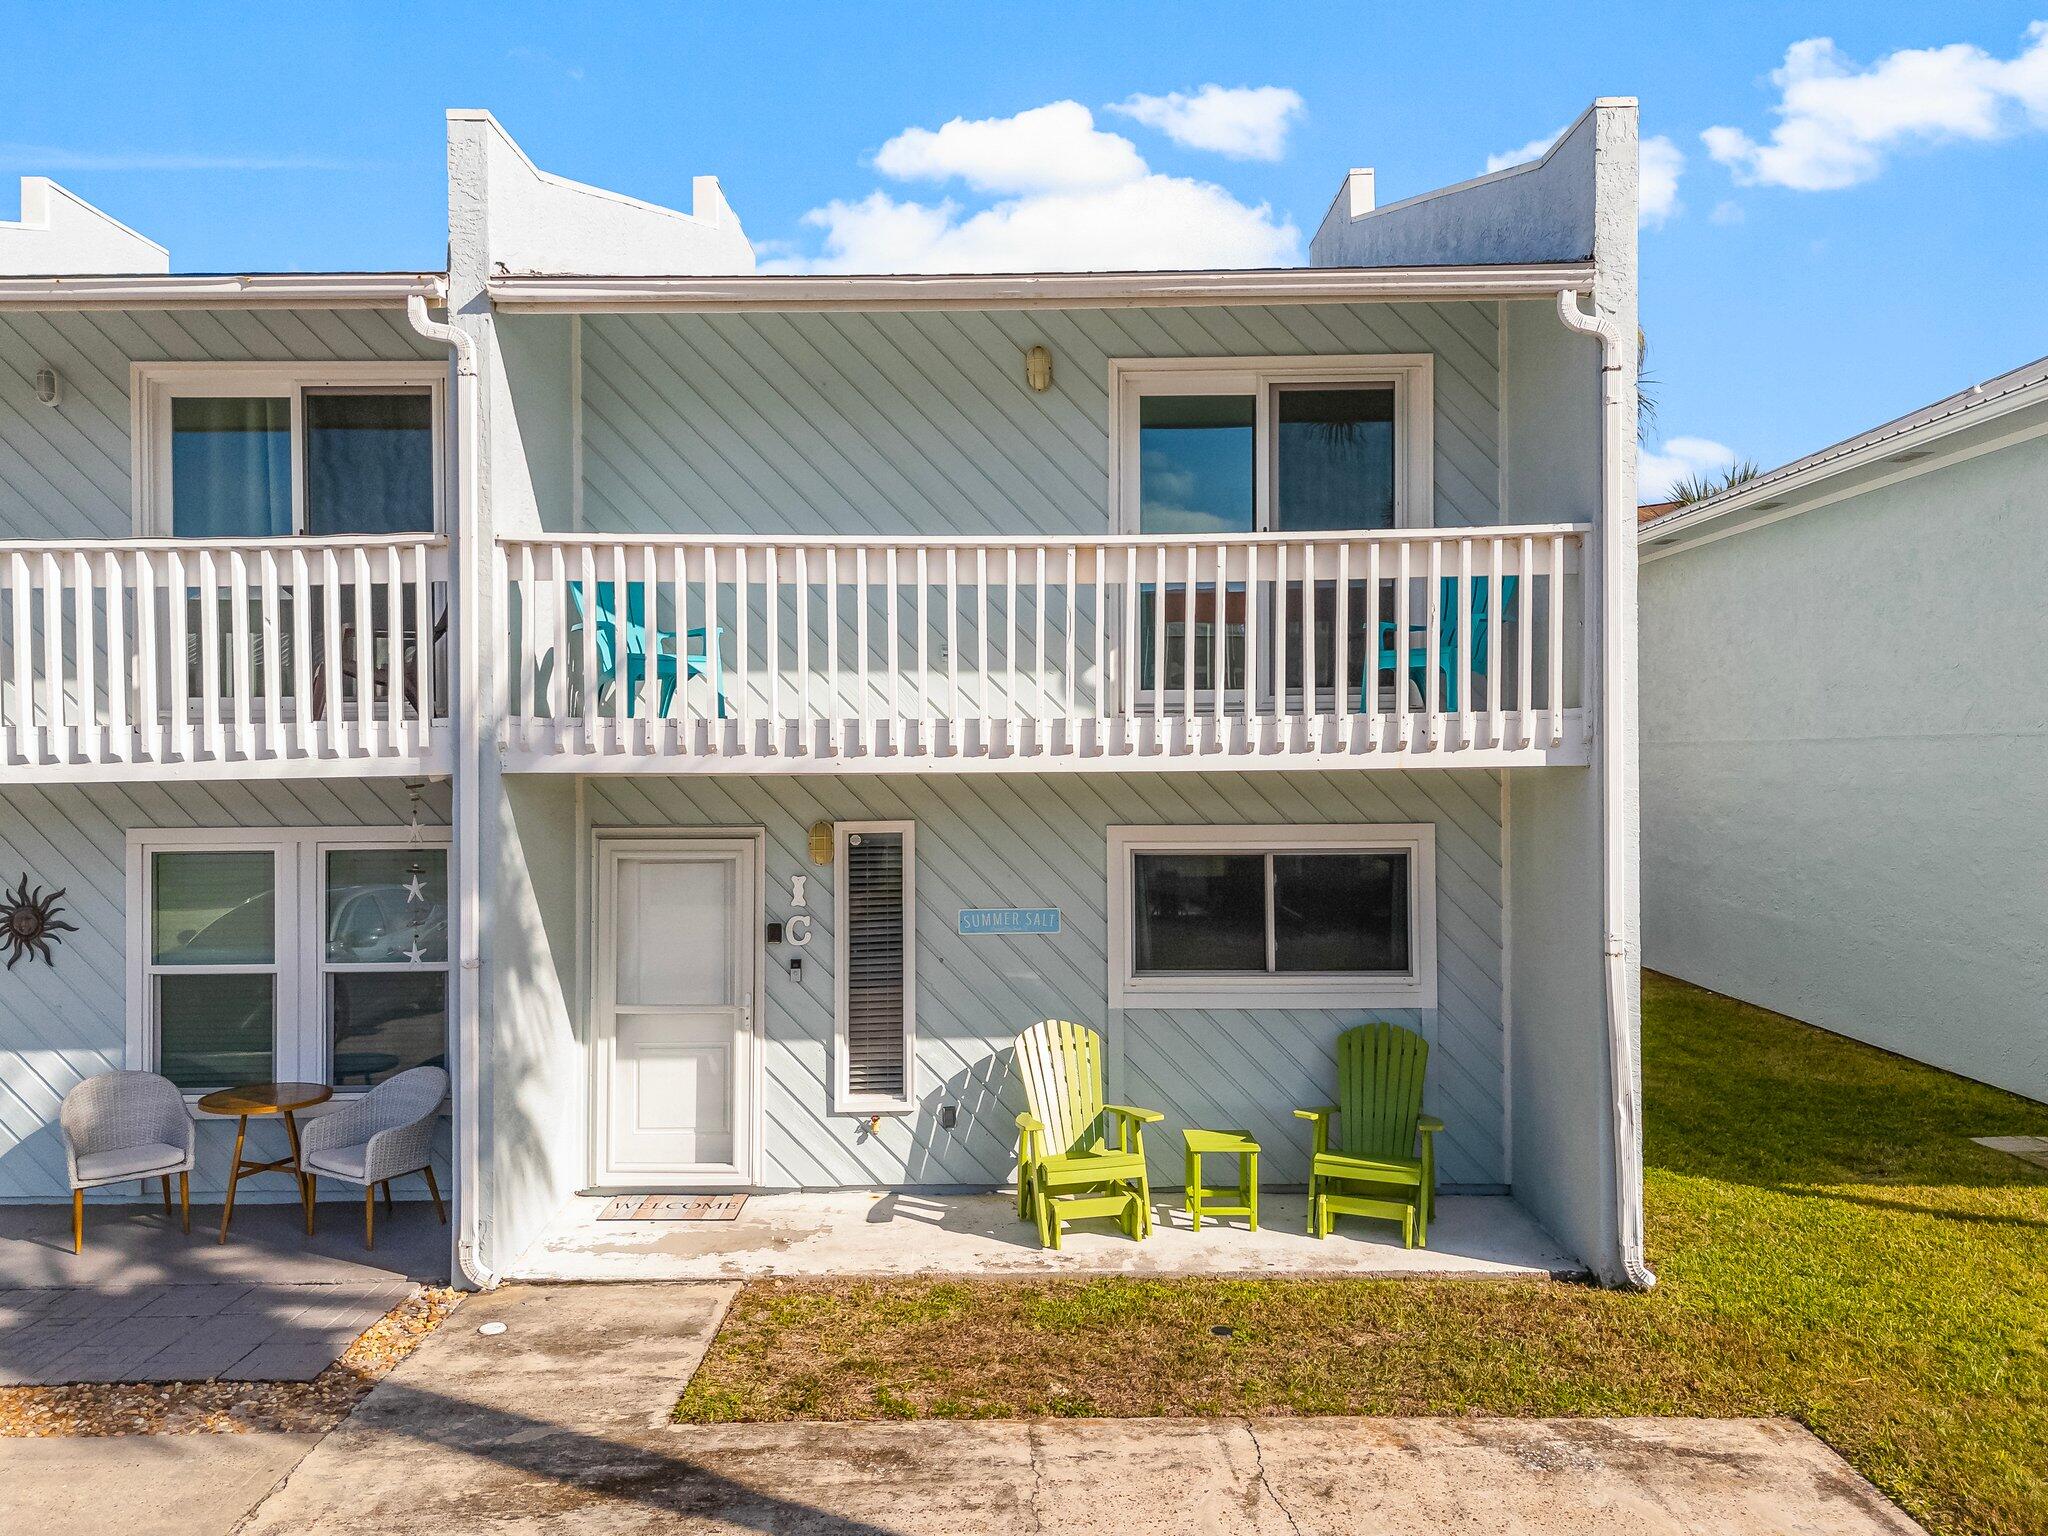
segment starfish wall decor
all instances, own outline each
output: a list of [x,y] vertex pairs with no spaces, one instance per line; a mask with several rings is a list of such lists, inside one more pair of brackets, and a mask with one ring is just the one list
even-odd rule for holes
[[25,872],[16,889],[8,893],[0,886],[6,898],[0,905],[0,943],[5,943],[10,954],[5,967],[11,971],[21,958],[41,956],[46,965],[54,966],[53,947],[61,942],[58,933],[77,931],[76,926],[61,919],[58,914],[64,911],[58,900],[66,893],[62,887],[46,895],[39,885],[32,893]]

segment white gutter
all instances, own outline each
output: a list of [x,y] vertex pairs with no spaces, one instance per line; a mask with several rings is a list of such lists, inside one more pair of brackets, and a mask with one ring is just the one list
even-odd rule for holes
[[1602,476],[1600,676],[1603,717],[1597,730],[1602,792],[1603,950],[1613,1121],[1618,1233],[1624,1277],[1633,1288],[1648,1290],[1657,1282],[1645,1259],[1642,1204],[1643,1154],[1637,1043],[1629,1029],[1626,980],[1626,882],[1618,826],[1624,817],[1625,739],[1615,720],[1622,705],[1612,691],[1623,670],[1619,586],[1636,553],[1630,546],[1635,527],[1635,508],[1624,505],[1623,451],[1631,425],[1626,418],[1622,386],[1622,350],[1611,325],[1580,310],[1575,289],[1563,288],[1555,294],[1560,319],[1571,330],[1600,340],[1602,347]]
[[440,302],[446,295],[446,278],[436,273],[399,272],[326,274],[98,275],[0,277],[0,308],[44,309],[165,308],[396,308],[418,297]]
[[1560,286],[1589,285],[1594,271],[1590,261],[1501,265],[1364,268],[1308,268],[1100,273],[668,276],[505,274],[492,277],[486,286],[494,308],[538,312],[587,310],[748,311],[1097,307],[1531,298],[1548,299]]
[[481,609],[480,577],[487,564],[479,542],[478,373],[474,338],[457,326],[431,321],[424,296],[414,295],[407,300],[406,316],[415,332],[453,348],[455,363],[455,406],[458,422],[458,469],[451,565],[454,585],[450,632],[456,660],[449,721],[454,732],[452,838],[457,965],[451,970],[453,1018],[456,1262],[464,1278],[482,1290],[496,1286],[498,1278],[481,1259],[476,1216],[480,1169],[477,1125],[482,1089],[479,1061],[482,967],[477,915],[481,909],[480,828],[476,766],[479,744],[478,649],[467,629]]

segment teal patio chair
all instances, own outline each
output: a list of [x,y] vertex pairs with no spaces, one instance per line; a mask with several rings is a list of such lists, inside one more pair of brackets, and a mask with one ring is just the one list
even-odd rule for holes
[[[1442,706],[1447,713],[1459,710],[1458,687],[1457,577],[1446,577],[1441,580],[1440,597],[1442,611],[1438,662],[1442,675]],[[1471,619],[1471,671],[1476,678],[1487,677],[1489,581],[1476,576],[1472,580]],[[1379,652],[1376,671],[1362,680],[1358,710],[1370,713],[1371,691],[1376,687],[1378,672],[1393,671],[1398,679],[1402,670],[1394,634],[1397,621],[1383,618],[1380,624]],[[1424,638],[1409,643],[1406,672],[1425,701],[1430,660],[1426,641],[1427,626],[1426,621],[1411,625],[1411,637],[1418,634]],[[1502,576],[1502,621],[1515,621],[1518,576]]]
[[[650,653],[661,688],[657,714],[667,716],[680,677],[708,679],[716,697],[719,718],[726,718],[729,712],[722,679],[722,643],[725,627],[687,629],[679,638],[686,643],[696,642],[694,648],[679,653],[676,633],[656,628],[650,633],[646,620],[645,584],[628,582],[625,624],[617,624],[614,584],[601,581],[596,583],[596,615],[593,639],[597,662],[596,686],[601,690],[621,685],[615,636],[623,633],[628,716],[635,714],[635,699],[647,680]],[[587,621],[583,583],[574,580],[567,584],[571,603],[570,654],[580,656],[582,632]]]

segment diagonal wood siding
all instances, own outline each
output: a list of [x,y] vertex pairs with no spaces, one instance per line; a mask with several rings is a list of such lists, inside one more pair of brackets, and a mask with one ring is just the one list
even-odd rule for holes
[[[1128,1011],[1112,1017],[1107,1008],[1107,826],[1152,823],[1432,822],[1437,829],[1439,1008],[1384,1014],[1420,1029],[1433,1044],[1427,1104],[1449,1124],[1439,1149],[1446,1183],[1480,1188],[1503,1185],[1502,896],[1498,774],[1468,771],[1415,773],[709,778],[620,777],[585,781],[591,826],[761,826],[767,830],[767,919],[787,918],[791,876],[807,875],[815,927],[799,984],[775,963],[768,966],[764,1089],[768,1183],[780,1185],[994,1185],[1011,1177],[1015,1112],[1024,1105],[1005,1053],[1016,1031],[1043,1016],[1074,1018],[1107,1031],[1114,1095],[1167,1113],[1148,1145],[1160,1181],[1179,1185],[1181,1125],[1245,1127],[1267,1146],[1267,1177],[1285,1184],[1305,1181],[1307,1136],[1291,1109],[1326,1102],[1333,1090],[1335,1035],[1362,1014],[1320,1010]],[[805,845],[813,821],[910,819],[917,823],[917,1113],[880,1122],[828,1115],[833,1030],[834,872],[810,864]],[[1064,929],[1058,937],[960,938],[955,927],[959,908],[1003,905],[1060,906]],[[948,1102],[960,1106],[958,1128],[942,1130],[937,1113]]]
[[[438,359],[446,353],[409,328],[401,313],[369,310],[156,311],[19,312],[0,315],[0,540],[62,537],[118,538],[131,536],[130,364],[136,361],[304,361]],[[36,402],[32,379],[42,365],[54,367],[62,378],[63,398],[54,409]]]
[[[366,779],[140,783],[116,786],[12,787],[0,792],[0,870],[10,887],[26,872],[32,885],[64,889],[67,915],[81,930],[65,936],[51,966],[25,961],[0,974],[0,1200],[68,1198],[64,1152],[55,1124],[63,1093],[87,1076],[123,1066],[126,1034],[126,834],[132,828],[405,825],[411,808],[406,788],[395,779]],[[215,1196],[223,1187],[233,1138],[230,1122],[202,1121],[193,1194]],[[428,785],[421,820],[446,824],[447,786]],[[287,1198],[291,1187],[280,1178],[254,1180],[249,1199]],[[250,1132],[268,1148],[283,1132],[274,1124]],[[134,1197],[134,1185],[111,1189],[111,1198]]]
[[[1443,526],[1499,523],[1499,329],[1493,304],[1440,304],[868,314],[592,317],[583,322],[584,517],[589,531],[756,533],[1061,533],[1103,530],[1106,521],[1109,358],[1398,352],[1435,354],[1436,521]],[[1022,352],[1041,341],[1055,353],[1054,388],[1036,395],[1022,383]],[[568,508],[545,509],[547,527],[567,529]]]

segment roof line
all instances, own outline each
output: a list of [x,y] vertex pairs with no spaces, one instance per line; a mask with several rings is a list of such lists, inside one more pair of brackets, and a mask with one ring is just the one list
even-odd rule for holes
[[18,309],[337,307],[341,308],[400,307],[414,295],[438,301],[446,296],[445,274],[420,272],[359,272],[345,273],[177,274],[106,274],[0,277],[0,307]]
[[1087,273],[1058,273],[681,276],[587,276],[505,273],[489,279],[490,300],[502,308],[536,311],[632,309],[687,311],[958,308],[1126,307],[1152,303],[1202,305],[1517,297],[1548,298],[1561,289],[1588,290],[1594,279],[1593,263],[1584,261],[1504,265],[1385,268],[1303,268]]
[[1641,524],[1639,540],[1646,550],[1653,542],[1720,522],[1746,510],[1772,510],[1785,501],[1802,498],[1839,475],[1904,452],[1921,449],[1967,427],[1999,419],[2037,403],[2048,402],[2048,358],[2043,358],[1952,395],[1699,501],[1686,504]]

